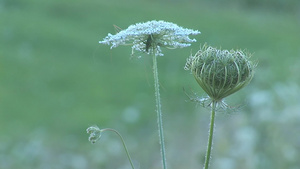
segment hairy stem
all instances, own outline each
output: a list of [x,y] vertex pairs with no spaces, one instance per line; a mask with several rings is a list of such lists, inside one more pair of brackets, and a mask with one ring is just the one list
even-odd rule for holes
[[132,161],[128,150],[124,140],[120,133],[114,129],[108,128],[104,128],[106,129],[101,129],[101,131],[111,131],[115,133],[119,136],[121,140],[127,156],[132,168],[133,169],[135,169]]
[[163,169],[167,169],[167,167],[165,151],[164,137],[163,130],[162,114],[161,107],[160,95],[159,88],[158,72],[157,65],[157,57],[154,53],[153,55],[153,64],[154,82],[155,92],[156,104],[157,118],[158,128],[159,136],[160,148],[162,160]]
[[216,101],[213,100],[212,104],[211,113],[210,126],[209,130],[209,134],[208,143],[207,150],[205,158],[205,163],[203,169],[208,169],[210,160],[211,158],[211,154],[213,139],[214,129],[215,113],[216,105]]

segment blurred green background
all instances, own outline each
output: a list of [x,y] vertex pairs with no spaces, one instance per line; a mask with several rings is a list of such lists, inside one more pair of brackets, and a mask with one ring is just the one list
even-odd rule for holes
[[163,49],[165,56],[158,58],[158,63],[168,164],[171,169],[191,169],[202,168],[206,148],[209,118],[209,110],[190,102],[184,92],[183,87],[189,93],[204,96],[203,92],[189,72],[183,69],[187,57],[198,50],[200,45],[206,42],[210,45],[224,49],[246,49],[253,54],[253,60],[259,61],[254,79],[246,88],[227,98],[227,102],[232,106],[243,105],[236,112],[219,112],[216,121],[216,128],[211,169],[300,169],[300,86],[300,2],[296,0],[227,0],[201,1],[191,0],[187,1],[173,0],[128,0],[124,1],[114,0],[54,0],[50,1],[30,0],[0,0],[0,169],[7,169],[130,169],[129,165],[119,139],[112,133],[103,133],[101,140],[94,145],[89,142],[85,129],[91,125],[97,125],[101,128],[109,127],[118,130],[124,137],[137,168],[154,169],[161,169],[155,108],[151,57],[144,55],[139,59],[130,57],[131,50],[129,46],[123,46],[110,50],[109,46],[97,44],[109,33],[116,33],[113,24],[125,30],[131,24],[153,20],[163,20],[175,23],[183,27],[201,31],[202,35],[192,36],[198,40],[189,48],[171,50]]

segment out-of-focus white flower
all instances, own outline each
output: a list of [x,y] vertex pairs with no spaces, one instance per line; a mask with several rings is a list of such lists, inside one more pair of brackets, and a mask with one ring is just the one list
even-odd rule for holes
[[134,52],[134,50],[143,52],[149,54],[153,54],[157,56],[163,56],[161,49],[161,47],[165,47],[170,49],[181,48],[190,46],[190,43],[197,41],[194,39],[190,39],[188,35],[196,35],[201,33],[196,30],[189,29],[183,28],[175,24],[170,22],[160,21],[152,20],[154,21],[150,21],[143,23],[139,23],[130,26],[126,29],[121,31],[114,35],[109,33],[103,40],[98,43],[104,44],[111,45],[111,49],[120,45],[132,45],[132,55]]

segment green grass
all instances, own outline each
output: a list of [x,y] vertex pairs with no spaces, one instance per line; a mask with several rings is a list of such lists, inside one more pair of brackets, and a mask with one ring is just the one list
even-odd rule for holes
[[[126,46],[110,50],[109,46],[99,45],[98,42],[109,33],[115,33],[114,24],[124,29],[131,24],[154,19],[170,21],[187,28],[200,30],[202,34],[194,37],[199,41],[190,48],[171,50],[163,49],[165,56],[158,58],[158,69],[161,86],[162,106],[164,114],[167,151],[167,156],[170,168],[201,168],[203,161],[199,160],[205,153],[209,116],[209,111],[196,107],[194,103],[186,102],[187,98],[183,91],[183,86],[188,92],[195,91],[200,96],[204,94],[190,73],[183,69],[187,57],[198,50],[200,45],[207,42],[211,45],[228,49],[234,48],[247,49],[259,63],[254,79],[251,84],[240,92],[227,99],[234,104],[245,104],[241,111],[227,118],[222,115],[216,116],[216,140],[213,151],[212,168],[225,169],[224,161],[234,166],[226,168],[268,168],[277,169],[299,167],[299,147],[297,141],[300,137],[292,131],[300,128],[297,115],[299,108],[297,100],[299,96],[295,95],[299,90],[295,84],[299,84],[300,29],[299,20],[296,16],[286,13],[279,13],[250,8],[221,6],[193,1],[184,2],[162,1],[139,1],[131,0],[124,3],[117,1],[91,1],[68,0],[64,1],[6,0],[1,3],[0,41],[0,168],[8,169],[13,168],[118,168],[129,165],[116,137],[106,133],[101,142],[91,146],[84,129],[96,123],[100,127],[109,127],[117,129],[124,137],[134,161],[143,168],[155,169],[160,167],[154,99],[151,58],[145,55],[140,59],[130,59],[131,48]],[[243,131],[252,131],[255,142],[241,144],[244,137],[239,135]],[[233,154],[234,150],[247,145],[251,147],[238,155]],[[250,99],[261,93],[270,99],[257,98],[258,103],[254,104]],[[138,115],[137,120],[129,121],[123,116]]]

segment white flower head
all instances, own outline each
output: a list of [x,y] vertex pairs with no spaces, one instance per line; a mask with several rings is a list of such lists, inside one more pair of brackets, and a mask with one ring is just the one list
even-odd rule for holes
[[134,25],[130,25],[127,29],[121,31],[114,35],[109,33],[103,40],[98,43],[104,44],[111,45],[111,49],[120,45],[132,45],[132,55],[134,52],[134,50],[143,52],[149,54],[153,54],[157,56],[163,56],[161,49],[161,47],[165,47],[170,49],[181,48],[190,46],[192,42],[196,42],[195,38],[190,40],[189,35],[196,35],[201,33],[197,30],[183,28],[175,24],[170,22],[160,21],[152,20],[154,21],[150,21],[143,23],[138,23]]

